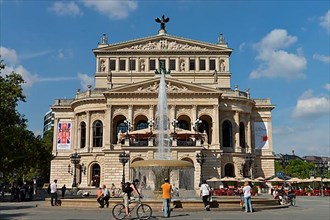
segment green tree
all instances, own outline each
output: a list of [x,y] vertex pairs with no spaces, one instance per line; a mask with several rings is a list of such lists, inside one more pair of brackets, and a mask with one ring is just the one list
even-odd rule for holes
[[3,60],[0,60],[0,162],[0,171],[3,172],[5,181],[14,181],[19,179],[32,180],[32,178],[37,176],[45,178],[49,177],[50,160],[52,159],[51,148],[49,145],[48,136],[44,140],[39,137],[35,137],[34,133],[27,129],[27,120],[16,109],[19,102],[25,102],[25,97],[23,93],[22,85],[24,81],[21,75],[14,72],[7,75],[3,76],[2,71],[5,67]]
[[282,172],[289,176],[294,177],[300,178],[301,179],[310,177],[310,170],[311,172],[314,168],[314,164],[309,162],[304,161],[299,159],[294,159],[296,160],[290,160],[287,165],[286,167],[283,167],[281,163],[279,161],[275,161],[275,172]]

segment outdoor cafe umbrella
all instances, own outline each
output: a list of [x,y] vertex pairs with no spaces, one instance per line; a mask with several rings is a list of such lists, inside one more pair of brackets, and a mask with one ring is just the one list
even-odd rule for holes
[[213,182],[214,186],[214,188],[216,188],[216,184],[215,186],[216,182],[221,182],[221,179],[220,179],[216,177],[213,177],[205,181],[209,182]]
[[267,181],[272,182],[283,182],[286,181],[277,177],[274,178]]
[[301,179],[296,177],[294,177],[286,181],[291,183],[295,182],[297,183],[302,181],[301,180]]
[[237,182],[238,180],[233,177],[228,177],[226,176],[220,179],[220,181],[224,182],[229,181],[233,181]]

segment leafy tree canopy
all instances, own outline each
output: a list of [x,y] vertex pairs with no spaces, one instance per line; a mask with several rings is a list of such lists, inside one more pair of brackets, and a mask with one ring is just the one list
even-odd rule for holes
[[14,72],[3,76],[2,71],[5,67],[3,60],[0,60],[0,162],[0,170],[4,175],[4,181],[25,180],[32,180],[33,177],[38,177],[47,178],[49,174],[50,161],[52,157],[50,144],[48,138],[44,140],[39,137],[35,137],[34,133],[27,129],[27,120],[16,110],[17,106],[20,101],[25,102],[25,96],[23,93],[22,84],[25,82],[21,75]]

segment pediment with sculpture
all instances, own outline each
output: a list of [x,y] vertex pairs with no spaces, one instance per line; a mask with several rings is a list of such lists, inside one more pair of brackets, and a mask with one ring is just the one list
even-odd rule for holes
[[[220,91],[202,86],[184,82],[178,80],[170,79],[166,79],[165,81],[167,93],[220,93]],[[108,93],[122,93],[120,92],[127,93],[158,93],[159,91],[159,83],[160,83],[159,79],[151,79],[153,80],[149,80],[133,84],[128,85],[121,87],[115,88],[107,92]]]

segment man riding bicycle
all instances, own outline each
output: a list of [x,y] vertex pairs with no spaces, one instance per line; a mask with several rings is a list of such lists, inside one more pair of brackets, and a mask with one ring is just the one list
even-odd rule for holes
[[126,216],[130,216],[129,210],[129,206],[131,194],[133,191],[140,197],[142,197],[139,192],[138,190],[139,180],[137,179],[135,179],[132,183],[128,182],[122,185],[122,192],[125,194],[123,195],[125,210]]

